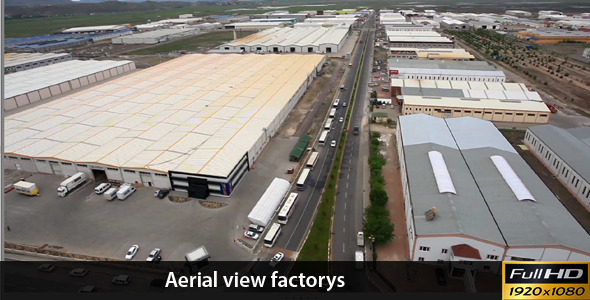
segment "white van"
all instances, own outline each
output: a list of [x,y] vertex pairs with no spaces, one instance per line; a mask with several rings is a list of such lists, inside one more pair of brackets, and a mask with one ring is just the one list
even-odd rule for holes
[[123,185],[122,185],[120,189],[117,192],[117,198],[120,200],[124,200],[130,195],[134,192],[135,192],[136,188],[131,185],[127,184]]
[[119,190],[115,187],[112,187],[109,189],[103,194],[104,198],[110,201],[115,200],[113,199],[117,198],[117,190]]
[[106,191],[111,187],[111,184],[109,183],[102,183],[95,188],[95,193],[97,194],[101,194]]

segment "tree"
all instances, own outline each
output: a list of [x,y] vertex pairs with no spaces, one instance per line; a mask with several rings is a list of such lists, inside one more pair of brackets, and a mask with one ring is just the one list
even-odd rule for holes
[[383,244],[387,242],[392,240],[394,236],[393,232],[395,227],[393,223],[392,224],[389,217],[389,213],[385,207],[381,207],[377,207],[371,208],[367,211],[371,212],[367,217],[366,221],[364,225],[364,232],[367,237],[374,236],[376,244]]
[[370,200],[373,205],[385,206],[387,204],[388,200],[388,196],[386,192],[381,186],[377,186],[372,188],[370,194]]

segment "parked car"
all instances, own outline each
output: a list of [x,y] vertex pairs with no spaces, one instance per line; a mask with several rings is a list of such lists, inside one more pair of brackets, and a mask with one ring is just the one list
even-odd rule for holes
[[129,275],[118,275],[113,278],[112,283],[118,285],[128,285],[131,279]]
[[151,262],[157,262],[161,260],[161,255],[160,257],[161,250],[160,248],[156,248],[151,251],[146,260],[146,261]]
[[282,252],[277,252],[271,259],[270,263],[269,263],[271,267],[275,267],[284,257],[284,253]]
[[110,187],[111,189],[111,184],[109,183],[102,183],[95,188],[95,193],[97,194],[101,194],[108,190]]
[[38,267],[38,270],[43,272],[47,272],[49,273],[54,271],[55,270],[55,266],[51,264],[43,264]]
[[339,120],[339,122],[343,122],[344,119],[342,118],[344,117],[340,117]]
[[258,239],[260,235],[259,234],[254,232],[250,230],[249,230],[244,233],[245,237],[256,240]]
[[87,269],[81,268],[76,268],[69,272],[71,276],[79,277],[83,277],[87,275],[88,271]]
[[86,293],[93,292],[95,290],[95,286],[89,285],[87,285],[82,287],[77,291],[80,293]]
[[162,199],[169,194],[169,190],[167,189],[160,189],[154,192],[154,196],[160,199]]
[[248,227],[249,231],[252,231],[258,233],[262,233],[264,230],[264,226],[254,224],[250,224]]
[[331,145],[330,143],[331,147],[336,147],[336,140],[332,140]]
[[343,107],[346,107],[347,105],[347,103],[345,102],[343,102]]
[[137,245],[133,245],[128,251],[125,257],[127,260],[131,260],[136,255],[139,248],[139,246]]

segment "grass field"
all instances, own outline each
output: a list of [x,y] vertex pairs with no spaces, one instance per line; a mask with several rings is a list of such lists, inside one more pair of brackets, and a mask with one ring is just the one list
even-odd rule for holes
[[205,47],[210,48],[232,40],[233,40],[233,32],[217,31],[219,32],[212,32],[166,43],[162,45],[147,49],[133,51],[125,54],[134,55],[141,55],[163,53],[175,51],[196,51],[200,47]]

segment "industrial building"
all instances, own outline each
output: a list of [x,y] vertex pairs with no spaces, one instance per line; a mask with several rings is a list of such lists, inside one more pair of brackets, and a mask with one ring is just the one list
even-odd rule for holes
[[488,63],[484,61],[459,61],[437,60],[422,60],[406,59],[390,58],[388,61],[389,74],[391,78],[404,79],[444,80],[461,81],[504,82],[506,78],[504,73]]
[[71,54],[67,53],[4,53],[4,74],[8,74],[16,72],[21,71],[27,70],[39,67],[67,61],[72,59]]
[[454,41],[442,36],[438,33],[434,31],[415,31],[409,30],[405,31],[399,30],[386,31],[387,39],[390,47],[403,48],[454,48]]
[[518,38],[536,43],[549,43],[572,42],[577,42],[590,43],[590,32],[578,31],[573,31],[558,29],[551,28],[547,29],[540,29],[521,31],[518,34]]
[[550,125],[540,125],[529,127],[526,132],[524,142],[535,155],[583,205],[588,211],[590,209],[590,127],[581,127],[565,129]]
[[151,31],[144,32],[131,35],[114,38],[112,40],[112,44],[155,44],[181,38],[199,34],[202,32],[197,28],[179,28],[175,29],[171,28],[169,29],[162,29]]
[[129,25],[104,25],[100,26],[92,26],[80,27],[76,27],[65,29],[61,31],[62,33],[75,34],[93,34],[102,33],[115,32],[128,29],[132,26]]
[[347,26],[335,26],[331,27],[312,27],[280,28],[274,28],[262,31],[228,43],[223,44],[218,47],[219,50],[240,51],[262,53],[332,53],[340,51],[350,33],[350,28]]
[[491,122],[471,117],[451,118],[444,119],[422,114],[407,116],[400,116],[396,132],[404,199],[410,257],[411,261],[444,261],[483,262],[478,264],[451,264],[455,268],[465,268],[462,270],[496,271],[501,265],[491,262],[502,261],[588,261],[590,257],[590,236],[516,151]]
[[396,24],[412,24],[409,22],[407,22],[406,17],[405,17],[399,13],[393,13],[386,12],[388,13],[380,13],[379,16],[379,22],[381,25]]
[[466,23],[462,21],[447,17],[444,17],[438,20],[435,18],[439,23],[440,24],[440,28],[458,31],[463,31],[468,29],[468,27]]
[[466,61],[470,61],[475,60],[475,56],[465,50],[461,48],[453,48],[449,49],[445,48],[431,48],[427,49],[415,48],[397,48],[389,47],[388,57],[393,58],[421,59],[428,60],[445,60]]
[[83,171],[90,179],[105,178],[109,181],[131,183],[186,192],[191,197],[204,199],[209,195],[230,196],[311,83],[320,71],[325,61],[325,55],[189,54],[23,111],[5,117],[4,146],[6,168],[67,176]]
[[120,61],[70,60],[61,63],[49,65],[33,69],[6,75],[4,78],[5,83],[4,90],[4,110],[7,111],[21,107],[65,93],[69,91],[84,87],[94,83],[135,70],[135,62],[124,60]]

